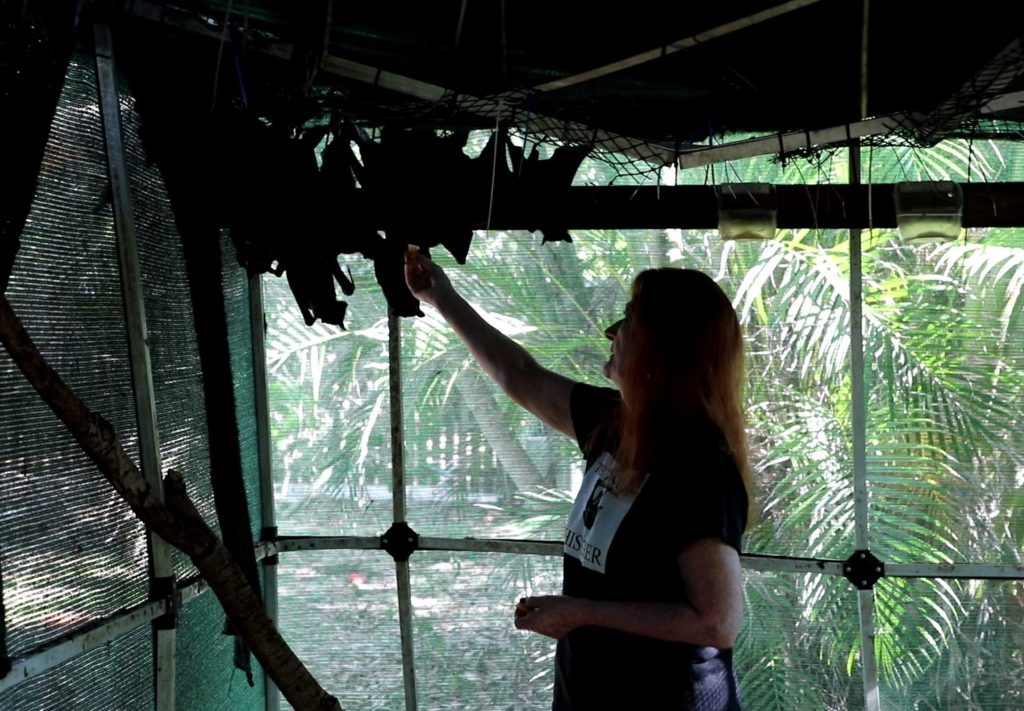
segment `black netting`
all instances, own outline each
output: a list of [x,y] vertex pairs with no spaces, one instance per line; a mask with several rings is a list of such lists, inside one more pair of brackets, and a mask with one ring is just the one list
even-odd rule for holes
[[[142,601],[146,595],[146,545],[142,526],[6,356],[0,364],[0,484],[0,509],[5,513],[0,539],[4,570],[9,652],[16,656],[73,628]],[[78,55],[71,64],[43,160],[37,195],[26,224],[7,296],[43,354],[87,405],[110,420],[130,457],[139,458],[123,308],[92,58]]]

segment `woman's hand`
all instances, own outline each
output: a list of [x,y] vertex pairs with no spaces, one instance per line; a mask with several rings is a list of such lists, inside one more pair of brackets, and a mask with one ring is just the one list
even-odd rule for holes
[[650,601],[596,600],[563,596],[526,597],[517,608],[515,626],[559,639],[578,627],[588,626],[609,628],[635,635],[676,642],[726,649],[732,647],[742,624],[743,609],[742,574],[738,552],[719,538],[705,538],[688,545],[679,555],[680,574],[686,587],[687,601]]
[[449,294],[453,293],[453,288],[447,276],[441,268],[417,249],[411,247],[406,251],[405,262],[405,276],[408,287],[416,298],[438,308],[438,300]]
[[514,623],[516,628],[534,632],[557,639],[563,638],[572,630],[586,624],[587,600],[566,596],[548,596],[528,597],[521,600],[516,612]]

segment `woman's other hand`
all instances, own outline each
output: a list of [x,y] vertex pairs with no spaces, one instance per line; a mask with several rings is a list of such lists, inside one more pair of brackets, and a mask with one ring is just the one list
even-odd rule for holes
[[[563,638],[572,630],[585,624],[586,609],[588,601],[578,598],[559,595],[523,598],[517,608],[514,624],[516,628],[534,632],[557,639]],[[525,614],[520,611],[526,609]]]
[[453,288],[447,276],[440,267],[414,247],[410,247],[406,252],[405,259],[405,276],[408,287],[413,295],[418,299],[437,308],[438,300],[453,292]]

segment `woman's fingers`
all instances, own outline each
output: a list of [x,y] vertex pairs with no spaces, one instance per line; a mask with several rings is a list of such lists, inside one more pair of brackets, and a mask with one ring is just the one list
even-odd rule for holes
[[405,269],[405,273],[407,284],[412,292],[415,294],[419,291],[429,288],[433,282],[427,262],[426,258],[418,252],[410,249],[406,254]]

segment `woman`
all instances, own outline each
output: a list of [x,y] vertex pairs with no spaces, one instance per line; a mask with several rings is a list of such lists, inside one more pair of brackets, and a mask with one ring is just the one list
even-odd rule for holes
[[740,541],[747,521],[749,478],[741,400],[744,343],[733,305],[713,280],[696,270],[650,269],[637,276],[624,317],[606,330],[613,346],[604,373],[619,390],[579,384],[543,368],[521,347],[486,323],[453,288],[439,266],[412,250],[406,260],[406,280],[414,296],[436,308],[467,345],[480,365],[510,397],[554,428],[576,439],[587,460],[587,471],[565,529],[563,594],[525,598],[517,609],[516,627],[557,638],[554,710],[637,709],[689,709],[734,711],[740,708],[730,653],[742,621]]

